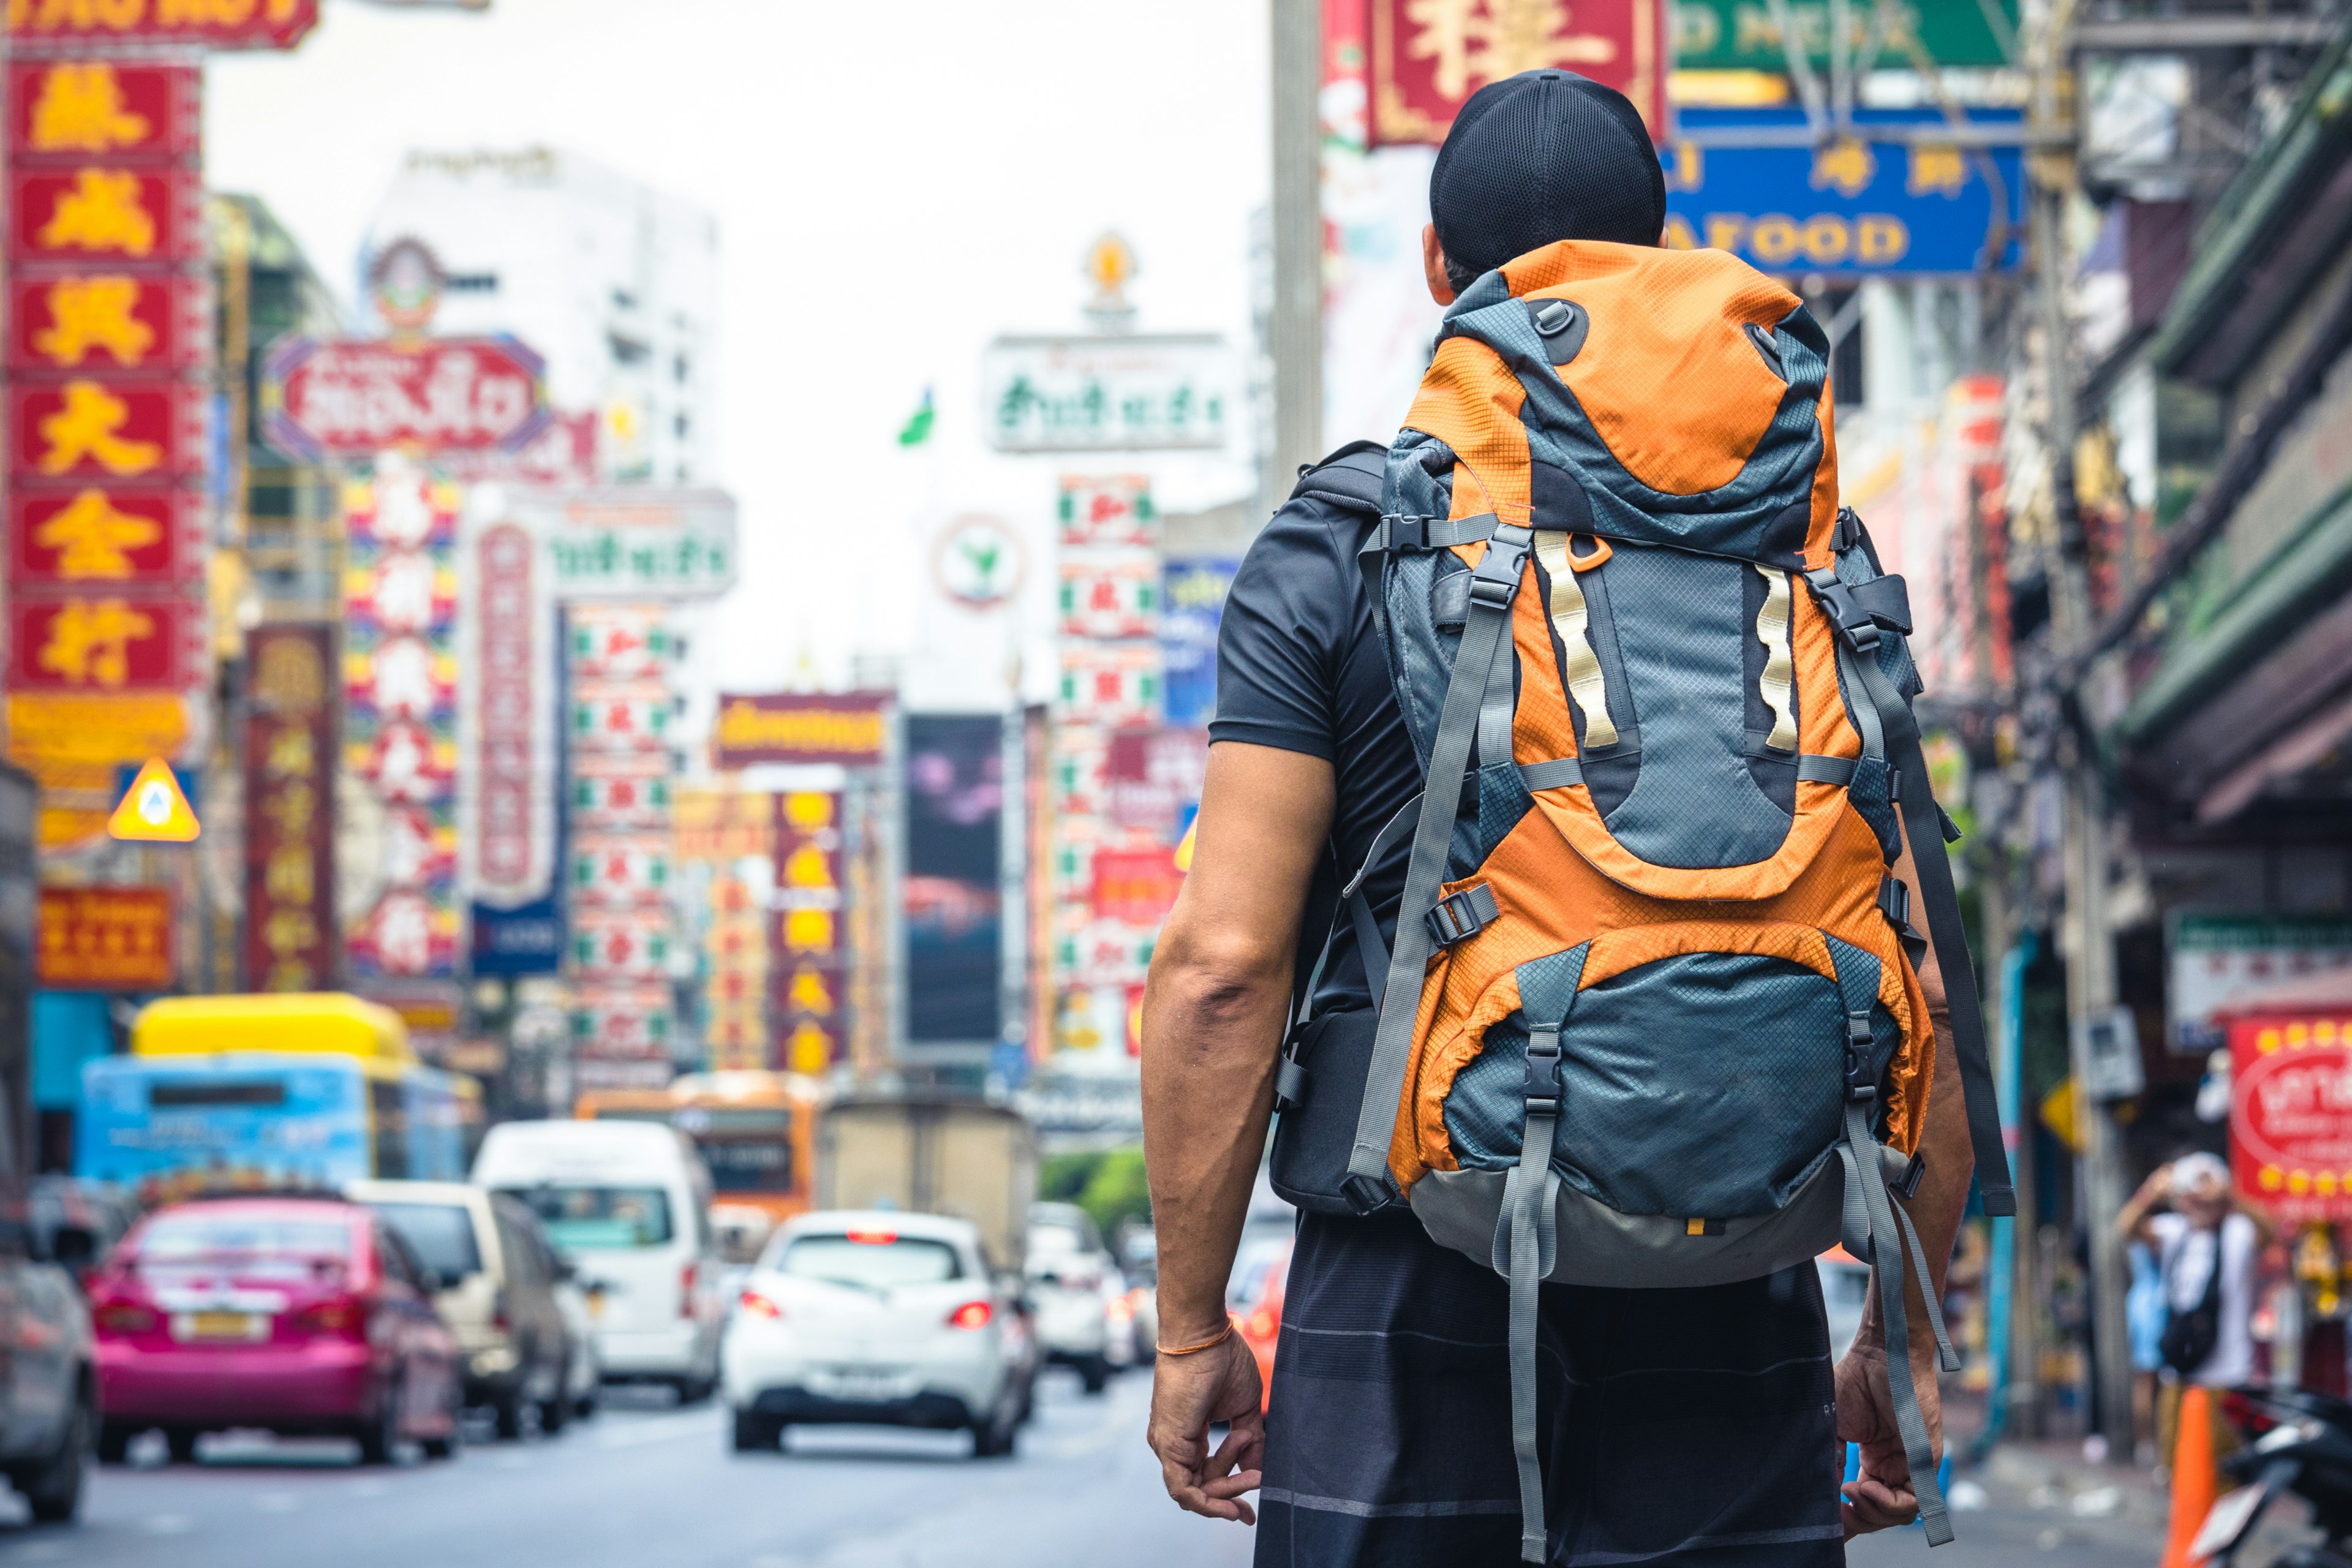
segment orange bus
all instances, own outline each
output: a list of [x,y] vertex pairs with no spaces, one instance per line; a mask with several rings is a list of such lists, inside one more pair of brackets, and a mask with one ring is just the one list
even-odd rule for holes
[[663,1090],[587,1090],[575,1102],[576,1118],[653,1121],[674,1126],[691,1139],[709,1170],[715,1191],[712,1219],[735,1260],[749,1262],[775,1224],[812,1208],[814,1177],[816,1114],[823,1101],[823,1088],[814,1079],[787,1073],[738,1070],[683,1075]]

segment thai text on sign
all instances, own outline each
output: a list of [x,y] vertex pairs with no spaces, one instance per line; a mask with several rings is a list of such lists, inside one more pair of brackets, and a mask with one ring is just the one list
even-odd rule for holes
[[726,770],[762,763],[830,763],[854,766],[874,765],[881,760],[887,731],[888,694],[869,692],[821,695],[788,694],[722,695],[714,732],[715,766]]
[[173,984],[173,900],[169,889],[133,887],[42,888],[38,913],[37,970],[39,984],[50,988],[139,991],[168,989]]

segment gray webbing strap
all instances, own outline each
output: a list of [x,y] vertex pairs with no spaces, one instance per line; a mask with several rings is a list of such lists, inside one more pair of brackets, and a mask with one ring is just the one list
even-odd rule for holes
[[1908,1249],[1913,1272],[1922,1284],[1923,1300],[1937,1350],[1939,1370],[1952,1374],[1961,1370],[1961,1363],[1948,1337],[1927,1255],[1916,1227],[1906,1209],[1901,1205],[1889,1202]]
[[1519,773],[1522,784],[1531,795],[1546,789],[1580,784],[1584,782],[1580,760],[1576,758],[1559,758],[1520,766]]
[[1494,647],[1478,718],[1477,759],[1482,766],[1509,763],[1513,756],[1513,730],[1516,704],[1512,639],[1507,629]]
[[[1850,712],[1860,733],[1864,757],[1883,759],[1885,755],[1885,741],[1880,710],[1862,674],[1863,658],[1859,659],[1841,638],[1836,648],[1839,665],[1849,689],[1862,689],[1865,700],[1851,705]],[[1873,658],[1866,661],[1874,668],[1876,660]]]
[[1497,646],[1508,632],[1511,607],[1528,557],[1531,531],[1516,524],[1497,525],[1475,569],[1465,630],[1454,661],[1426,774],[1432,793],[1425,794],[1415,830],[1385,990],[1400,998],[1400,1005],[1381,1009],[1343,1191],[1359,1213],[1368,1213],[1388,1203],[1393,1190],[1388,1162],[1410,1058],[1421,989],[1433,939],[1424,920],[1444,878],[1466,763]]
[[1856,759],[1814,753],[1801,753],[1797,759],[1797,777],[1800,782],[1819,782],[1843,786],[1850,783],[1856,768]]
[[[1874,1099],[1849,1100],[1844,1113],[1845,1142],[1852,1153],[1846,1170],[1859,1173],[1873,1238],[1884,1237],[1889,1245],[1870,1247],[1884,1321],[1889,1394],[1927,1539],[1931,1547],[1951,1542],[1953,1531],[1937,1479],[1934,1449],[1917,1397],[1909,1344],[1905,1294],[1905,1255],[1868,1119]],[[1921,1275],[1923,1298],[1934,1289],[1932,1277]]]
[[1543,1563],[1547,1547],[1546,1512],[1538,1433],[1537,1339],[1540,1283],[1549,1270],[1557,1177],[1549,1165],[1557,1119],[1530,1110],[1524,1123],[1522,1155],[1507,1181],[1504,1207],[1508,1218],[1508,1342],[1512,1438],[1522,1503],[1521,1561]]
[[1363,889],[1375,868],[1398,842],[1412,830],[1423,795],[1417,793],[1387,821],[1375,836],[1356,874],[1341,890],[1340,899],[1356,933],[1360,959],[1373,1009],[1377,1014],[1385,994],[1389,953]]
[[1398,516],[1385,516],[1370,534],[1369,548],[1379,550],[1433,551],[1491,538],[1498,525],[1499,519],[1492,512],[1457,520]]
[[1872,648],[1849,649],[1847,628],[1840,627],[1840,660],[1859,679],[1868,699],[1857,710],[1876,710],[1888,761],[1896,773],[1901,816],[1919,883],[1918,890],[1944,984],[1971,1141],[1977,1183],[1985,1212],[1991,1216],[2013,1216],[2017,1211],[1991,1072],[1978,983],[1966,938],[1947,851],[1942,814],[1935,802],[1915,714],[1885,674]]

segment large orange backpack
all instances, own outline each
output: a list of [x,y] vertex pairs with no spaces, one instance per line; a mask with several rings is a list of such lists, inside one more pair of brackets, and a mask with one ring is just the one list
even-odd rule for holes
[[[1489,1264],[1509,1280],[1513,1415],[1528,1562],[1547,1555],[1535,1424],[1534,1334],[1538,1281],[1658,1288],[1733,1282],[1811,1260],[1837,1243],[1875,1268],[1893,1361],[1893,1397],[1931,1544],[1951,1538],[1906,1354],[1903,1273],[1927,1264],[1905,1211],[1936,1059],[1907,887],[1893,874],[1907,837],[1948,994],[1985,1208],[2013,1213],[1973,978],[1910,700],[1918,689],[1902,579],[1882,574],[1859,521],[1839,507],[1825,337],[1792,293],[1727,253],[1562,242],[1483,276],[1450,310],[1408,424],[1390,449],[1362,557],[1394,684],[1428,786],[1380,836],[1370,859],[1412,843],[1393,954],[1384,954],[1356,877],[1345,895],[1378,1005],[1377,1022],[1296,1031],[1282,1065],[1276,1174],[1303,1203],[1359,1212],[1406,1202],[1434,1238]],[[1303,1178],[1295,1121],[1344,1131],[1346,1171]]]

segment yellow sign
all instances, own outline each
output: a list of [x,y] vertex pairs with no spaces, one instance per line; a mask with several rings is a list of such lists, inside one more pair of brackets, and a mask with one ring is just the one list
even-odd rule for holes
[[202,828],[171,767],[160,756],[147,760],[108,823],[108,832],[118,840],[142,842],[185,843],[196,840]]

